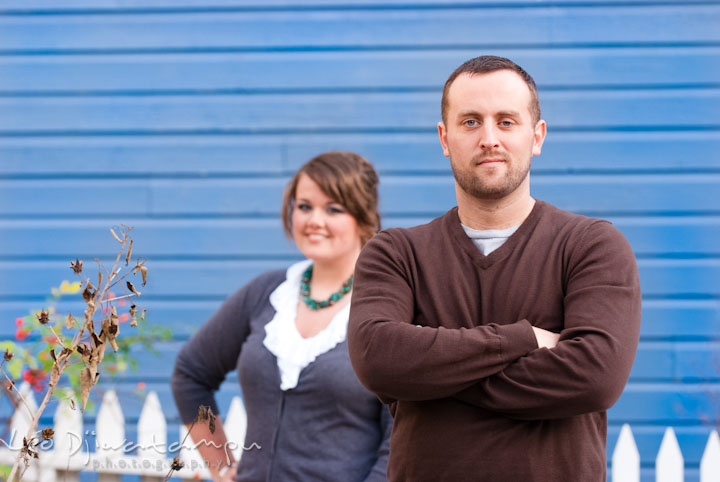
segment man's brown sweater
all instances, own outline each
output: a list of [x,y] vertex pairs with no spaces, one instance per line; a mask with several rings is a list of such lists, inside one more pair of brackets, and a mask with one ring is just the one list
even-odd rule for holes
[[[389,481],[483,481],[604,482],[606,478],[606,410],[618,400],[629,375],[638,343],[640,323],[640,288],[635,258],[627,241],[610,223],[565,212],[539,200],[530,215],[502,246],[485,257],[463,231],[455,208],[430,223],[410,229],[385,229],[364,247],[356,267],[348,334],[349,356],[361,382],[388,404],[394,417],[388,475]],[[554,349],[538,348],[531,325],[562,334]]]

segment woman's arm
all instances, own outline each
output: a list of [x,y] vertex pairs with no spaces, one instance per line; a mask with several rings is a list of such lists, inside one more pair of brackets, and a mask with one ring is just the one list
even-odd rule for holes
[[[186,426],[190,431],[190,436],[193,442],[193,446],[197,447],[199,453],[207,465],[209,471],[214,482],[229,482],[233,480],[235,473],[235,460],[228,444],[221,420],[218,417],[215,421],[215,429],[214,433],[210,431],[209,425],[205,423],[187,424]],[[221,477],[219,472],[226,467],[228,467]]]
[[389,411],[388,406],[381,404],[380,409],[380,417],[379,421],[383,435],[383,437],[377,451],[377,459],[370,472],[364,482],[385,482],[387,479],[387,466],[390,448],[390,438],[392,430],[393,419]]
[[[269,294],[282,279],[284,272],[274,271],[259,276],[229,297],[222,305],[179,352],[171,379],[171,385],[181,421],[189,428],[198,415],[200,405],[209,406],[215,414],[219,414],[214,394],[226,377],[227,373],[235,369],[242,345],[250,330],[250,321],[258,306],[267,303]],[[208,447],[207,458],[201,446],[199,451],[207,461],[217,469],[217,460],[225,461],[224,449],[226,440],[222,425],[217,418],[216,434],[211,434],[207,424],[195,424],[191,434],[196,443],[201,440],[214,441],[220,448]]]

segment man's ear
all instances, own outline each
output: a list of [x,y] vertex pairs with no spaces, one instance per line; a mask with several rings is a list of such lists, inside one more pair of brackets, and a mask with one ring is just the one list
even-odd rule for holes
[[443,122],[442,121],[437,124],[439,136],[443,151],[445,157],[449,157],[449,152],[447,144],[447,131]]
[[535,127],[534,134],[534,140],[532,154],[533,156],[537,156],[541,154],[541,150],[546,136],[547,130],[547,126],[545,121],[541,119],[537,123]]

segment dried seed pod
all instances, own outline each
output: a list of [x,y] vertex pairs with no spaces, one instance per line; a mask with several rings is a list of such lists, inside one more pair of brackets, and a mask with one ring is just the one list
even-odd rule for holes
[[75,325],[76,320],[73,316],[72,313],[68,313],[65,324],[65,326],[68,330],[72,329]]
[[104,342],[98,337],[96,333],[92,332],[94,333],[91,333],[91,338],[95,348],[99,347],[99,346],[103,345]]
[[84,411],[86,407],[89,396],[90,389],[93,384],[90,370],[87,367],[82,370],[80,375],[81,395],[82,411]]
[[48,428],[43,429],[41,433],[44,440],[52,440],[52,439],[54,435],[54,431],[53,429],[48,427]]
[[87,302],[87,307],[84,313],[84,324],[85,328],[92,332],[94,331],[92,320],[95,310],[95,304],[92,299]]
[[127,288],[133,293],[137,296],[140,296],[141,294],[141,293],[137,291],[131,282],[127,281],[126,284]]
[[131,257],[133,244],[133,240],[131,239],[129,243],[129,244],[126,256],[126,266],[128,265]]
[[82,273],[83,267],[83,261],[76,259],[75,263],[71,261],[71,269],[72,269],[74,273],[78,274]]
[[115,340],[117,334],[119,330],[119,318],[116,311],[115,307],[113,305],[110,317],[105,319],[103,323],[102,332],[104,339],[108,341],[113,348],[114,351],[117,352],[119,348]]
[[83,301],[88,302],[92,300],[96,294],[95,289],[91,282],[87,280],[86,286],[82,293]]
[[210,407],[202,405],[200,405],[198,410],[197,421],[199,423],[204,423],[208,418],[208,411]]
[[44,325],[49,323],[49,314],[47,311],[43,310],[42,311],[36,314],[39,323]]
[[35,448],[38,444],[32,437],[29,441],[25,436],[23,439],[23,446],[21,451],[31,457],[38,458],[38,453]]
[[171,466],[171,470],[174,471],[179,471],[183,466],[184,468],[184,462],[183,462],[178,458],[180,457],[174,457],[172,461]]
[[142,260],[138,259],[135,266],[133,268],[133,275],[136,275],[138,271],[140,271],[143,266],[145,265],[146,261],[147,260]]
[[145,286],[147,282],[147,280],[148,268],[144,265],[140,267],[140,269],[142,277],[142,285]]
[[212,434],[214,434],[216,428],[215,424],[216,416],[210,412],[211,416],[209,419],[208,426],[211,433]]
[[4,353],[4,361],[6,362],[11,361],[14,355],[6,348],[5,352]]
[[119,317],[116,310],[115,306],[111,306],[111,312],[109,328],[109,333],[114,336],[118,333],[119,329]]
[[212,411],[211,407],[201,405],[198,411],[197,422],[200,423],[208,422],[209,430],[214,434],[216,426],[215,427],[216,416]]
[[137,326],[137,320],[136,316],[137,312],[136,305],[132,304],[129,310],[129,315],[130,313],[131,319],[130,326],[133,327]]

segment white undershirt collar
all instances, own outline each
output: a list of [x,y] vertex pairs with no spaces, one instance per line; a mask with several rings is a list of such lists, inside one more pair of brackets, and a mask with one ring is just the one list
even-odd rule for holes
[[463,229],[473,242],[481,251],[486,256],[504,244],[511,235],[521,226],[519,225],[504,229],[484,230],[477,230],[469,227],[461,223]]

